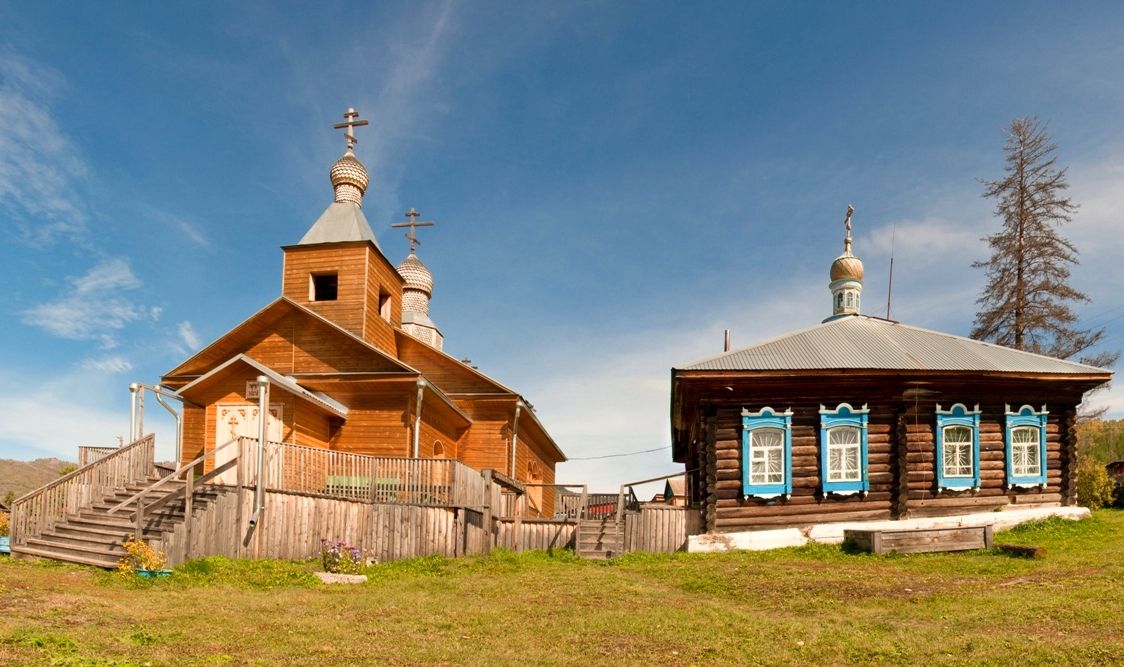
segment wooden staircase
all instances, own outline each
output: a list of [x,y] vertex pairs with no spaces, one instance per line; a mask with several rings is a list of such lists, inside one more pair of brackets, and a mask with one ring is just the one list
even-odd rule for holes
[[617,523],[615,515],[601,518],[585,518],[579,519],[575,543],[575,550],[578,555],[585,558],[602,560],[618,556],[624,553],[624,542],[623,525]]
[[[111,495],[83,507],[75,514],[67,514],[64,519],[38,536],[27,539],[26,544],[12,546],[13,556],[32,556],[106,568],[116,568],[125,553],[122,545],[127,538],[137,532],[134,517],[135,506],[109,514],[111,508],[128,499],[157,480],[150,478],[142,482],[128,484],[118,489]],[[140,538],[158,548],[163,535],[184,522],[184,480],[170,480],[146,496],[150,503],[172,494],[179,494],[178,498],[145,515]],[[211,486],[194,490],[193,498],[193,515],[203,510],[227,490],[220,487]]]

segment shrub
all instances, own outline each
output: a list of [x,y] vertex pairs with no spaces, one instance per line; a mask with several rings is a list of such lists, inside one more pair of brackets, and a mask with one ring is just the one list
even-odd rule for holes
[[1114,483],[1109,477],[1104,466],[1091,457],[1084,457],[1079,460],[1077,468],[1077,487],[1078,503],[1093,510],[1113,504]]
[[330,573],[361,574],[365,568],[366,564],[364,554],[360,548],[350,545],[343,541],[333,541],[326,539],[321,539],[321,560],[324,571]]
[[142,569],[155,571],[164,569],[167,563],[166,554],[161,550],[156,550],[142,540],[138,539],[134,536],[130,536],[122,545],[127,554],[119,562],[118,572],[125,574],[133,574],[137,570]]
[[9,536],[10,534],[10,515],[6,512],[0,512],[0,537]]

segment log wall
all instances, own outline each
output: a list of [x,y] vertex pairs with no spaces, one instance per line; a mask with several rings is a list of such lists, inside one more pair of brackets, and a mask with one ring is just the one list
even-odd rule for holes
[[[1028,380],[994,380],[963,377],[932,379],[912,384],[908,379],[854,376],[845,380],[812,377],[763,380],[738,384],[727,378],[719,385],[690,388],[699,395],[691,410],[693,423],[685,432],[699,432],[686,448],[685,462],[700,478],[689,499],[700,507],[707,531],[732,531],[808,525],[825,522],[934,516],[983,511],[1011,506],[1026,507],[1075,503],[1076,408],[1082,394],[1073,386]],[[788,498],[761,499],[742,496],[741,409],[756,411],[767,406],[779,410],[792,409],[792,495]],[[825,495],[820,488],[820,404],[832,410],[844,401],[856,408],[868,405],[868,464],[870,491],[864,495]],[[935,454],[936,404],[947,410],[954,404],[980,405],[980,490],[943,491],[936,486]],[[1046,430],[1046,486],[1031,488],[1006,488],[1005,405],[1016,411],[1026,403],[1038,409],[1045,403],[1049,412]]]

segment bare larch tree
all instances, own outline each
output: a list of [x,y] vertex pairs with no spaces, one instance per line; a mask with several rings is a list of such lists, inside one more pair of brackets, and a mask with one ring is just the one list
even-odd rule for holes
[[1023,350],[1101,367],[1114,365],[1120,352],[1089,353],[1104,337],[1104,328],[1080,328],[1070,304],[1090,301],[1087,296],[1069,285],[1070,267],[1078,263],[1078,253],[1073,244],[1059,233],[1059,228],[1070,221],[1078,206],[1064,195],[1068,187],[1066,168],[1057,168],[1054,144],[1037,118],[1018,118],[1012,121],[1005,147],[1005,177],[995,181],[983,180],[985,191],[982,196],[997,200],[995,214],[1003,220],[1001,231],[986,237],[992,253],[988,260],[974,263],[973,267],[986,269],[987,284],[978,300],[979,310],[970,336]]

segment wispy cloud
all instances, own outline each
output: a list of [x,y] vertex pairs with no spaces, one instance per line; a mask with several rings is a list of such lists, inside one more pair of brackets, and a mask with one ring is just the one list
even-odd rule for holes
[[104,348],[110,349],[118,345],[114,333],[131,323],[149,318],[153,314],[150,309],[125,296],[123,292],[134,290],[141,286],[140,280],[134,275],[126,259],[114,258],[99,263],[84,275],[68,279],[69,289],[60,297],[25,310],[22,314],[22,322],[40,328],[55,336],[73,340],[99,340]]
[[192,325],[189,321],[183,321],[177,326],[177,330],[180,340],[186,347],[189,352],[198,349],[200,342],[199,338]]
[[98,371],[105,373],[117,374],[126,372],[133,369],[133,364],[123,357],[118,355],[110,355],[98,358],[91,358],[85,359],[82,363],[82,368],[87,370]]
[[146,215],[171,228],[199,247],[208,247],[211,243],[201,230],[200,226],[181,217],[153,207],[145,207]]
[[52,104],[63,84],[62,76],[51,68],[9,53],[0,55],[0,208],[7,212],[17,227],[17,234],[27,242],[46,245],[61,237],[79,238],[86,230],[87,218],[79,203],[80,184],[87,178],[88,169],[79,151],[59,125],[52,111]]

